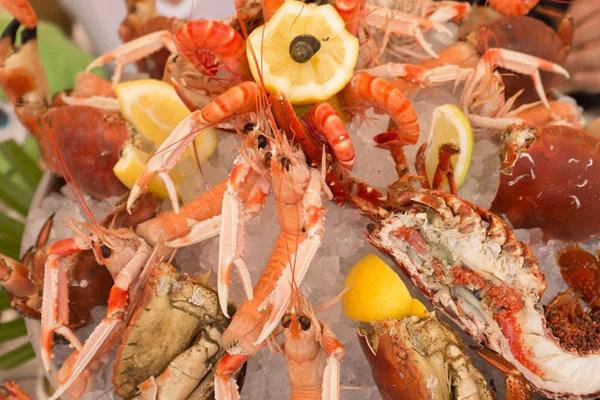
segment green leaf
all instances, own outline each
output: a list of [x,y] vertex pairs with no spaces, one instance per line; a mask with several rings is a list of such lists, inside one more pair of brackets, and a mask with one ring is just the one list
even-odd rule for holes
[[30,159],[34,160],[37,164],[41,158],[41,151],[38,140],[32,136],[28,136],[25,142],[22,146],[23,151],[28,155]]
[[42,172],[37,165],[14,140],[10,139],[2,142],[0,142],[0,153],[6,158],[17,175],[21,176],[31,191],[34,191],[38,184],[42,176]]
[[0,253],[1,253],[6,256],[10,257],[16,260],[20,260],[20,245],[16,245],[13,243],[0,239]]
[[3,323],[0,323],[0,343],[3,343],[25,335],[27,334],[25,323],[23,318],[18,318],[11,321]]
[[26,343],[21,346],[1,356],[0,357],[0,369],[13,369],[35,357],[35,353],[30,343]]
[[[4,184],[0,184],[0,200],[7,205],[24,216],[27,215],[28,209],[32,199],[32,195],[28,193],[17,188],[10,184],[2,183]],[[0,177],[0,181],[4,182],[8,182],[8,177],[4,176],[5,177]]]
[[24,231],[24,225],[22,222],[18,221],[3,213],[0,213],[0,237],[3,235],[9,236],[18,239],[19,244]]
[[8,295],[6,290],[2,288],[0,288],[0,312],[11,308],[10,302],[8,298]]

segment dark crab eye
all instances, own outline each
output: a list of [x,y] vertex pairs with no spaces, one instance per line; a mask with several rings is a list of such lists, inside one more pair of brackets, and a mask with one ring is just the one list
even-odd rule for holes
[[298,320],[303,330],[306,331],[311,328],[311,322],[309,318],[303,315],[299,317]]
[[270,165],[271,157],[272,159],[272,154],[271,152],[267,152],[265,155],[265,165],[269,166]]
[[286,158],[282,158],[281,161],[282,166],[288,171],[290,170],[291,162],[290,160]]
[[101,250],[102,257],[106,259],[111,257],[112,252],[110,248],[105,245],[101,245],[100,248],[100,252]]
[[259,135],[257,140],[258,144],[258,148],[262,149],[266,147],[268,142],[266,136],[262,135]]
[[254,130],[255,125],[253,123],[249,122],[244,125],[243,130],[245,132],[250,132]]
[[281,324],[284,328],[288,328],[289,327],[291,322],[291,318],[290,314],[286,314],[282,317],[281,322]]

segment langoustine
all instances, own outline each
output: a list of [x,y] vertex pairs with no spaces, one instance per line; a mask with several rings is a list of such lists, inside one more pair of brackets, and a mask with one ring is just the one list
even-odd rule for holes
[[368,241],[393,259],[421,292],[477,342],[498,353],[513,366],[539,393],[552,398],[591,398],[600,393],[600,383],[590,378],[598,373],[600,366],[600,357],[596,351],[578,353],[564,348],[559,341],[547,328],[547,322],[538,304],[546,285],[537,260],[525,244],[516,240],[513,232],[495,215],[455,196],[435,191],[407,189],[403,184],[391,188],[392,214],[369,226]]

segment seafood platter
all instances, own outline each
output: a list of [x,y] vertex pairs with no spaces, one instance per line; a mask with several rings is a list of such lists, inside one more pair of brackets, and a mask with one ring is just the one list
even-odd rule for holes
[[[49,398],[80,399],[403,399],[591,399],[600,396],[600,310],[599,260],[600,139],[587,131],[582,108],[556,88],[570,77],[563,64],[570,50],[573,26],[569,14],[554,16],[553,26],[525,15],[538,1],[491,1],[482,8],[455,1],[361,1],[235,0],[236,15],[224,20],[188,20],[158,15],[154,0],[126,0],[127,15],[118,30],[124,44],[99,57],[78,74],[74,88],[51,96],[38,52],[35,11],[26,0],[1,0],[14,19],[0,37],[0,84],[20,121],[39,142],[47,172],[28,216],[20,261],[0,255],[0,284],[10,293],[11,305],[26,318],[29,336],[54,391]],[[30,399],[15,382],[0,382],[0,399]],[[112,67],[109,81],[93,72],[104,66]]]

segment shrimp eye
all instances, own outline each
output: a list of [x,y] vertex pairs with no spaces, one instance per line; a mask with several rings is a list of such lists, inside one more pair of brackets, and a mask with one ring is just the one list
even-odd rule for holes
[[291,164],[290,160],[286,158],[282,158],[281,161],[282,166],[287,170],[285,171],[289,171],[290,169]]
[[271,157],[272,159],[272,154],[271,152],[267,152],[265,155],[265,163],[268,167],[270,165]]
[[243,130],[245,132],[250,132],[254,130],[254,124],[250,122],[244,125]]
[[267,140],[266,136],[262,135],[259,135],[257,140],[258,144],[258,148],[260,148],[261,149],[266,147],[267,145]]
[[284,328],[288,328],[289,327],[291,322],[291,318],[290,314],[286,314],[282,317],[281,324]]
[[101,253],[103,257],[104,258],[106,259],[111,257],[112,252],[110,248],[105,245],[101,245],[100,248]]
[[303,315],[298,318],[298,319],[301,326],[304,331],[307,331],[311,326],[311,322],[309,318]]

